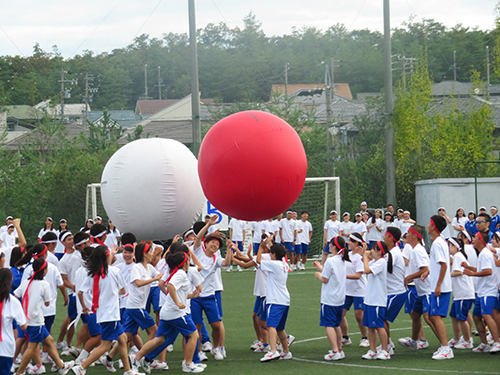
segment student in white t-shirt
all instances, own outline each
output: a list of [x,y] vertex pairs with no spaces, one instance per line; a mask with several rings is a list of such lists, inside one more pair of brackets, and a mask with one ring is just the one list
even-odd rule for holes
[[296,247],[296,257],[295,261],[298,270],[305,270],[305,265],[309,251],[309,246],[311,241],[313,230],[311,223],[307,220],[310,214],[306,211],[301,212],[301,220],[297,222],[297,239],[295,249]]
[[[367,276],[367,283],[364,312],[363,317],[363,325],[367,326],[369,330],[369,334],[370,350],[361,358],[370,360],[375,359],[387,360],[391,358],[388,349],[388,337],[385,328],[385,317],[387,302],[387,273],[393,273],[392,255],[383,241],[378,241],[373,244],[371,251],[365,251],[363,259],[364,271]],[[377,353],[377,332],[380,339],[381,345],[381,351]]]
[[105,243],[110,249],[114,246],[112,245],[117,245],[120,243],[121,235],[120,231],[116,228],[111,220],[108,220],[107,235]]
[[[496,352],[500,351],[498,326],[492,314],[498,314],[498,306],[496,301],[498,301],[498,282],[496,272],[496,266],[493,254],[488,247],[489,234],[486,232],[478,232],[474,238],[473,243],[475,249],[479,251],[478,264],[477,269],[464,263],[462,265],[464,268],[464,274],[479,279],[476,290],[477,296],[473,312],[474,321],[482,343],[472,351],[477,352]],[[494,344],[490,347],[487,342],[485,325],[487,325],[490,332],[493,338]]]
[[23,355],[20,366],[17,370],[18,375],[24,374],[27,366],[33,357],[40,343],[45,343],[48,353],[54,362],[60,374],[66,375],[74,364],[72,361],[65,363],[60,359],[52,337],[45,326],[42,305],[49,306],[51,301],[50,283],[42,279],[47,275],[49,264],[45,259],[40,258],[33,261],[33,274],[31,278],[22,282],[20,287],[14,293],[16,297],[22,299],[22,304],[27,320],[27,325],[26,334],[29,338],[29,343]]
[[[67,220],[65,219],[61,219],[59,223],[59,227],[60,228],[56,229],[55,234],[57,235],[57,239],[60,239],[59,238],[60,234],[65,231],[68,230]],[[59,261],[63,256],[64,254],[64,245],[58,240],[57,240],[56,244],[55,255]]]
[[87,368],[101,357],[105,352],[110,350],[113,341],[117,341],[119,355],[123,365],[126,375],[132,375],[137,373],[131,369],[127,353],[127,338],[120,323],[119,295],[125,294],[125,282],[119,269],[109,265],[112,261],[113,255],[109,248],[103,245],[95,247],[87,263],[88,270],[88,276],[79,290],[79,295],[93,291],[92,306],[85,306],[82,298],[79,299],[82,303],[82,312],[87,315],[91,309],[96,315],[96,320],[101,326],[102,332],[101,337],[102,341],[99,347],[95,348],[90,354],[88,358],[79,366],[74,367],[72,370],[75,375],[85,375]]
[[342,238],[343,236],[345,242],[347,243],[349,235],[354,232],[353,229],[354,223],[350,221],[350,215],[348,212],[344,212],[342,216],[343,216],[343,220],[341,224],[342,226]]
[[368,244],[368,248],[371,249],[373,243],[382,240],[383,221],[381,217],[382,213],[381,209],[376,209],[374,215],[367,221],[366,226],[367,228],[366,241]]
[[452,219],[446,214],[446,211],[444,207],[439,207],[438,210],[438,215],[442,217],[446,222],[446,227],[443,229],[441,233],[442,235],[446,240],[451,237],[449,228],[449,224],[452,223]]
[[356,213],[355,216],[355,222],[353,223],[352,232],[350,233],[359,233],[362,237],[365,235],[366,231],[366,225],[362,220],[362,216],[360,213]]
[[467,217],[465,217],[464,209],[460,206],[457,210],[456,214],[451,223],[454,230],[454,237],[458,237],[459,233],[465,230],[465,224],[469,221]]
[[326,221],[324,225],[324,252],[323,252],[321,264],[324,265],[329,253],[329,244],[332,238],[342,235],[342,227],[341,223],[337,219],[337,213],[334,209],[330,213],[330,220]]
[[[474,235],[471,231],[464,230],[458,234],[458,239],[462,240],[464,244],[464,249],[467,256],[467,261],[470,266],[477,268],[478,260],[478,253],[474,248],[472,244]],[[477,285],[479,278],[475,277],[471,278],[474,286],[474,293],[476,293]],[[469,312],[469,324],[472,328],[472,316]]]
[[8,224],[6,231],[1,234],[0,235],[0,247],[2,250],[5,249],[12,249],[13,245],[14,247],[16,243],[16,237],[14,233],[15,229],[14,225],[10,224],[9,226]]
[[369,343],[367,335],[367,327],[363,325],[363,315],[364,301],[366,286],[366,277],[364,273],[363,257],[364,249],[366,245],[360,233],[354,232],[349,237],[347,245],[350,252],[349,255],[350,262],[346,263],[346,296],[345,303],[343,307],[343,318],[340,326],[342,331],[342,345],[346,346],[353,344],[348,333],[348,323],[345,316],[353,305],[354,310],[354,315],[358,325],[361,334],[361,338],[359,346],[364,347],[368,347]]
[[17,324],[18,329],[27,330],[26,318],[19,300],[10,294],[13,277],[12,272],[7,268],[0,268],[0,322],[1,336],[2,340],[0,342],[0,368],[3,374],[8,374],[13,364],[13,359],[16,347],[16,340],[14,335],[13,326],[14,320]]
[[[245,238],[246,228],[247,224],[246,221],[239,220],[232,217],[228,225],[229,231],[229,239],[237,245],[241,252],[245,251],[244,250],[243,246]],[[227,272],[232,272],[233,268],[231,263],[231,266],[227,270]],[[237,271],[242,272],[241,268],[237,265]],[[214,223],[210,226],[215,225]]]
[[[277,359],[292,360],[292,354],[289,350],[288,339],[285,329],[290,303],[290,296],[286,285],[289,271],[289,267],[285,260],[286,251],[282,244],[273,244],[270,236],[267,240],[262,242],[259,248],[256,261],[261,265],[262,271],[267,272],[266,299],[267,318],[266,322],[270,349],[260,361],[265,362]],[[262,260],[262,254],[266,246],[270,248],[270,252],[271,260]],[[282,345],[282,353],[277,352],[277,341],[278,337]]]
[[283,213],[280,213],[274,221],[273,219],[274,226],[274,230],[270,232],[274,232],[275,234],[274,238],[276,243],[281,243],[282,241],[279,231],[280,225],[280,223],[283,218]]
[[263,226],[263,222],[259,221],[253,221],[252,223],[251,221],[252,241],[253,252],[255,256],[257,254],[263,232],[264,232],[262,228]]
[[295,248],[297,233],[297,222],[293,218],[293,211],[289,210],[286,213],[286,218],[280,221],[280,226],[279,233],[280,231],[281,242],[285,248],[286,252],[288,252],[289,257],[290,267],[292,271],[295,269],[294,261],[295,255]]
[[318,261],[312,262],[318,271],[315,273],[315,277],[322,282],[321,298],[320,326],[324,326],[326,330],[326,334],[332,349],[324,356],[324,360],[339,360],[346,357],[342,350],[342,336],[340,326],[343,315],[343,306],[345,302],[346,284],[346,261],[349,262],[349,257],[347,249],[345,249],[345,240],[341,237],[334,237],[330,243],[330,252],[333,256],[326,261],[324,268]]
[[45,221],[44,228],[42,228],[39,232],[38,237],[39,241],[43,236],[45,234],[50,231],[55,233],[56,231],[53,226],[53,220],[51,217],[47,217]]
[[[450,316],[452,320],[453,330],[454,335],[448,344],[456,349],[473,349],[473,339],[471,342],[471,328],[468,322],[469,312],[475,301],[474,286],[471,278],[463,273],[464,269],[463,264],[469,265],[465,251],[463,241],[453,237],[448,240],[450,254],[453,258],[453,262],[451,272],[452,281],[453,301],[450,312]],[[462,332],[463,337],[460,337],[460,329]]]

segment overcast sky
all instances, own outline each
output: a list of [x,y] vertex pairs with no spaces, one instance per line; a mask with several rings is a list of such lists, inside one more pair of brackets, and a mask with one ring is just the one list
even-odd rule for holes
[[[84,1],[64,0],[0,0],[2,10],[0,17],[0,55],[31,55],[37,41],[43,50],[51,52],[53,45],[57,45],[59,52],[67,59],[86,50],[90,50],[99,53],[127,46],[138,35],[145,33],[153,37],[161,37],[163,33],[188,33],[188,0],[88,0]],[[248,1],[230,0],[196,0],[197,28],[203,28],[209,23],[226,22],[230,28],[241,27],[243,17],[253,10],[267,36],[290,34],[293,27],[313,26],[323,30],[336,23],[343,23],[349,30],[366,28],[381,31],[383,27],[383,0],[252,0]],[[441,22],[450,27],[460,23],[468,27],[477,27],[483,30],[493,30],[495,17],[494,10],[497,0],[391,0],[391,27],[399,26],[413,16],[418,20],[425,18]]]

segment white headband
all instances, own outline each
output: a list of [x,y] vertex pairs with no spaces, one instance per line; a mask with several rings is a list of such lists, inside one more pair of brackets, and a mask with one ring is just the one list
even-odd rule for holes
[[106,231],[104,231],[92,237],[97,238],[102,237],[105,233],[106,235]]
[[350,233],[349,238],[356,242],[361,243],[363,243],[363,240],[352,234],[351,235]]
[[58,240],[56,239],[52,239],[54,240],[42,241],[43,244],[53,243],[57,243]]
[[472,240],[469,234],[466,230],[464,230],[460,233],[462,233],[466,236],[470,243]]
[[448,241],[452,243],[457,249],[461,250],[461,248],[459,244],[452,238],[448,238],[450,239]]
[[72,233],[68,231],[69,232],[64,233],[60,240],[62,242],[70,235],[72,235]]
[[81,245],[86,242],[90,240],[90,238],[86,238],[82,240],[75,244],[75,246],[77,246]]

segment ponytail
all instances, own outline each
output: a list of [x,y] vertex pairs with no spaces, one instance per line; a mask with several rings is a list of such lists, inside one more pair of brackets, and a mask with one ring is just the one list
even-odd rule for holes
[[382,241],[378,241],[373,245],[377,247],[378,251],[381,251],[382,255],[383,256],[387,255],[387,268],[388,272],[392,274],[393,272],[393,258],[391,253],[388,249],[387,245],[383,242]]
[[345,241],[343,237],[339,236],[338,236],[331,239],[330,244],[334,246],[337,250],[337,253],[341,255],[343,261],[350,261],[349,257],[348,252],[345,247]]
[[391,252],[389,251],[387,255],[388,255],[387,262],[387,269],[388,273],[392,274],[393,272],[393,257]]

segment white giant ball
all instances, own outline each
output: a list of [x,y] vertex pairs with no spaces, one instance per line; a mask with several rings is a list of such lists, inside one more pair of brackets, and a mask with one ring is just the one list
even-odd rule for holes
[[170,139],[153,138],[136,140],[122,147],[110,158],[103,171],[101,182],[101,193],[103,205],[109,217],[121,232],[133,232],[138,239],[146,240],[163,239],[173,238],[176,234],[181,234],[186,230],[199,218],[205,201],[197,170],[197,159],[189,149],[181,143]]

